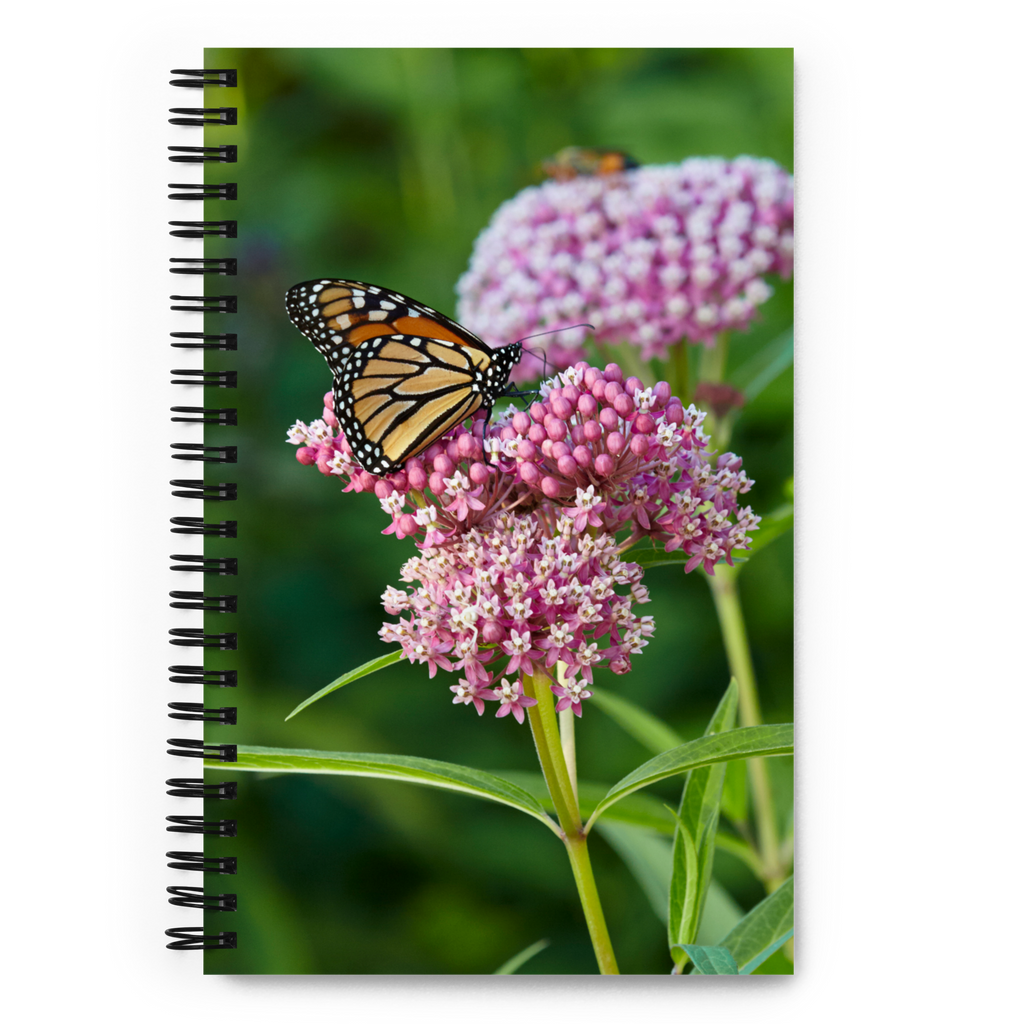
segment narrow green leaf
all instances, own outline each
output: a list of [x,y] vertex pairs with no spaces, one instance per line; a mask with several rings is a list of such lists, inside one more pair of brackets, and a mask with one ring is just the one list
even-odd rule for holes
[[699,877],[697,849],[689,831],[681,826],[677,831],[673,851],[673,870],[670,883],[669,898],[668,924],[670,949],[680,947],[694,938],[696,933]]
[[[673,853],[673,873],[670,885],[670,901],[668,942],[670,947],[691,942],[696,935],[711,877],[722,789],[725,777],[726,763],[719,763],[692,770],[688,773],[680,803]],[[729,732],[735,724],[739,693],[737,681],[733,677],[706,729],[705,736],[710,737]]]
[[[611,807],[601,819],[654,831],[671,837],[675,830],[675,820],[670,810],[659,800],[644,793],[635,793]],[[542,774],[537,772],[508,771],[502,770],[494,773],[520,787],[536,798],[547,811],[554,813],[554,806]],[[580,809],[584,817],[590,814],[608,790],[608,784],[579,780],[578,784]]]
[[[721,792],[726,766],[724,762],[703,768],[692,770],[687,777],[679,810],[680,822],[686,827],[697,844],[702,846],[713,821],[717,820]],[[733,678],[705,731],[705,737],[717,735],[731,730],[735,722],[738,699],[738,684]]]
[[793,906],[794,882],[791,876],[777,889],[753,908],[720,942],[731,951],[742,973],[749,973],[792,935],[794,923]]
[[794,936],[794,928],[790,928],[744,966],[740,974],[751,974],[775,952]]
[[645,710],[632,702],[616,694],[610,693],[602,689],[595,689],[591,702],[608,716],[626,732],[654,753],[660,753],[679,745],[684,741],[675,731]]
[[[683,551],[678,550],[671,552],[667,552],[653,548],[646,548],[640,551],[630,553],[630,559],[646,570],[655,567],[667,565],[683,566],[691,559],[691,555]],[[743,552],[733,556],[734,569],[748,561],[747,549],[736,548],[736,552]],[[715,568],[731,568],[722,560]],[[752,532],[751,537],[756,536]]]
[[705,904],[694,943],[705,945],[720,945],[721,941],[743,917],[743,910],[726,890],[713,877],[706,893]]
[[512,957],[493,973],[497,975],[508,975],[515,974],[521,966],[550,945],[550,940],[542,939],[531,945]]
[[705,946],[689,944],[680,944],[693,962],[693,973],[705,975],[736,975],[740,973],[736,962],[728,948],[721,946]]
[[793,753],[793,724],[742,727],[717,735],[701,737],[658,755],[642,765],[611,787],[597,806],[587,824],[588,831],[605,809],[624,797],[656,781],[711,764],[757,756],[773,756]]
[[365,663],[336,679],[306,699],[293,709],[285,719],[287,721],[312,704],[330,693],[356,680],[396,663],[401,658],[403,651],[397,650]]
[[[700,847],[713,848],[713,841],[718,819],[722,789],[728,764],[722,763],[710,767],[691,771],[684,786],[684,793],[680,805],[680,816],[691,832]],[[733,677],[705,731],[705,736],[714,736],[731,730],[735,727],[738,705],[739,689],[737,680]]]
[[668,838],[651,830],[611,821],[606,818],[597,824],[597,830],[619,855],[641,887],[648,899],[654,912],[663,924],[667,924],[667,920],[672,859],[672,847]]
[[761,551],[777,538],[793,528],[794,522],[794,506],[790,503],[778,507],[762,517],[757,530],[751,532],[748,536],[751,542],[750,547],[744,551],[748,560],[755,554]]
[[792,364],[794,353],[794,330],[790,327],[754,355],[731,375],[731,383],[743,391],[747,401],[751,401]]
[[[612,820],[616,809],[622,805],[615,805],[597,825],[596,829],[618,854],[639,884],[647,897],[655,914],[663,924],[667,924],[668,893],[672,869],[672,845],[667,835],[631,824]],[[717,943],[743,918],[743,911],[726,890],[713,877],[706,893],[705,904],[695,941],[700,944],[712,945]],[[639,794],[625,799],[624,805],[637,798]],[[673,820],[668,810],[662,807],[667,818]],[[716,838],[716,846],[721,837],[720,833]]]
[[629,559],[642,567],[647,569],[663,565],[673,565],[684,564],[693,556],[678,550],[668,553],[654,548],[649,548],[634,552],[630,552]]
[[783,838],[779,848],[779,854],[780,862],[790,868],[792,867],[794,849],[794,814],[795,808],[791,808],[786,819],[786,823],[783,829],[782,834]]
[[561,831],[546,813],[538,800],[520,787],[496,775],[455,764],[410,756],[364,753],[350,753],[251,746],[238,746],[236,762],[204,761],[206,768],[236,771],[363,776],[409,782],[430,787],[452,790],[514,807],[541,821],[558,835]]
[[734,761],[727,764],[722,795],[721,809],[728,819],[736,823],[745,822],[748,817],[747,765],[742,761]]

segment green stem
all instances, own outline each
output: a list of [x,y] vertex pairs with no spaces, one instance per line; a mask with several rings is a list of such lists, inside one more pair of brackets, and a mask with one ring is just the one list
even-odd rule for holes
[[689,342],[683,339],[673,347],[670,365],[672,369],[674,379],[671,381],[674,394],[679,397],[685,407],[691,402],[689,374]]
[[567,835],[579,832],[582,827],[582,819],[573,791],[558,733],[557,717],[548,678],[542,670],[538,670],[536,676],[522,675],[524,695],[536,699],[538,703],[527,709],[533,736],[544,776],[553,801],[558,819],[563,831]]
[[[737,680],[739,688],[739,721],[743,727],[763,724],[747,634],[738,592],[736,569],[720,564],[715,570],[715,575],[708,578],[719,620],[731,673]],[[759,842],[759,850],[769,891],[773,891],[783,880],[774,805],[765,758],[752,758],[747,761]]]
[[534,677],[523,674],[523,688],[525,694],[539,701],[528,709],[528,715],[542,770],[556,810],[599,969],[602,974],[619,974],[591,866],[579,808],[566,762],[558,729],[558,719],[548,677],[539,669]]
[[[720,383],[724,380],[728,359],[728,331],[718,335],[714,346],[710,348],[706,347],[702,349],[699,371],[699,380],[711,383]],[[728,414],[720,420],[712,410],[708,409],[705,424],[706,431],[711,437],[715,448],[720,452],[725,452],[731,432],[731,420]]]
[[[570,707],[558,713],[561,745],[575,799],[578,806],[578,791],[575,740],[575,715]],[[558,685],[565,686],[565,664],[559,660],[556,668]]]
[[645,386],[652,386],[654,381],[650,366],[642,361],[635,346],[630,343],[623,343],[616,346],[610,346],[612,355],[622,371],[625,378],[634,376],[641,380]]
[[[715,576],[707,577],[713,596],[731,672],[739,684],[739,719],[742,727],[762,724],[757,688],[743,614],[737,587],[737,568],[718,564]],[[785,880],[785,869],[780,856],[779,839],[773,798],[765,758],[752,758],[747,761],[758,836],[758,848],[766,887],[770,894]],[[728,332],[722,332],[717,338],[714,346],[702,350],[699,372],[700,381],[719,383],[724,379],[728,362]],[[728,414],[720,419],[709,411],[705,424],[714,446],[720,452],[725,450],[729,442],[734,417]]]
[[724,379],[728,358],[728,345],[729,341],[728,332],[723,332],[717,336],[714,346],[702,348],[699,376],[701,381],[719,383]]

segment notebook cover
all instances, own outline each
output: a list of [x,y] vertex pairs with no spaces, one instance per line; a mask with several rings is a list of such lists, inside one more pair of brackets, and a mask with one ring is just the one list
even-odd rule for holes
[[[463,677],[406,659],[351,683],[288,717],[302,701],[356,667],[400,648],[380,638],[385,587],[400,587],[403,565],[417,553],[372,492],[344,491],[347,478],[299,461],[287,432],[298,421],[321,421],[332,370],[288,317],[284,295],[304,280],[354,279],[392,289],[458,319],[456,285],[469,268],[475,241],[504,202],[557,177],[605,188],[634,169],[602,168],[603,146],[641,169],[748,154],[793,169],[792,50],[207,49],[204,65],[238,69],[237,126],[206,126],[204,146],[237,145],[237,165],[204,164],[205,181],[237,183],[237,199],[204,203],[206,220],[238,219],[238,239],[206,239],[205,258],[238,258],[238,277],[206,279],[206,294],[237,292],[237,313],[207,314],[205,331],[238,333],[237,351],[205,352],[206,370],[237,372],[237,390],[205,389],[203,406],[237,406],[237,425],[205,428],[205,445],[237,448],[237,464],[205,467],[213,479],[237,482],[237,501],[205,507],[205,519],[238,522],[237,538],[204,538],[206,557],[237,558],[238,576],[205,576],[204,594],[237,595],[237,612],[204,614],[205,632],[237,634],[237,650],[204,652],[206,669],[238,671],[234,690],[202,687],[206,707],[237,706],[237,725],[205,725],[205,743],[415,757],[489,772],[545,795],[529,723],[488,700],[482,717],[449,689]],[[517,973],[593,974],[599,969],[564,844],[550,828],[519,808],[445,788],[314,771],[233,770],[207,761],[205,780],[238,782],[238,799],[205,803],[206,818],[237,820],[237,837],[205,838],[206,857],[237,857],[237,875],[203,875],[207,892],[231,890],[238,910],[205,914],[205,931],[238,933],[237,948],[205,951],[205,972],[227,974],[493,974],[518,953],[545,942]],[[754,485],[743,499],[772,538],[735,571],[760,699],[759,720],[792,722],[792,284],[779,238],[742,241],[774,258],[750,320],[730,330],[718,391],[706,386],[699,401],[722,424]],[[599,667],[574,729],[580,792],[585,804],[666,748],[703,735],[733,676],[708,577],[702,566],[655,565],[645,571],[651,601],[634,609],[657,623],[626,675]],[[587,847],[621,973],[669,974],[686,858],[674,815],[686,776],[673,775],[631,798],[633,819],[608,815],[594,828]],[[792,758],[764,758],[772,799],[770,827],[758,818],[745,767],[728,771],[695,946],[717,949],[743,915],[792,884]],[[673,374],[669,349],[652,356],[637,342],[586,347],[588,362],[598,367],[617,360],[647,386]],[[774,876],[758,878],[744,839],[773,829]],[[714,273],[728,274],[719,228],[745,197],[715,195]],[[725,348],[681,343],[693,383]],[[781,944],[754,968],[758,973],[792,973],[792,944]],[[692,275],[702,254],[699,233],[684,239],[678,262]],[[545,367],[521,362],[523,388],[536,388]],[[223,106],[225,91],[205,89],[205,106]],[[716,954],[688,954],[690,973]]]

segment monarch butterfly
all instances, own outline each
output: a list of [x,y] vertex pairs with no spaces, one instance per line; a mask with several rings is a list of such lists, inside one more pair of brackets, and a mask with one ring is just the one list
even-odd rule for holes
[[510,372],[523,353],[519,342],[494,350],[450,318],[406,296],[382,287],[350,280],[320,279],[299,283],[286,292],[286,310],[291,321],[325,357],[333,374],[334,412],[356,460],[366,471],[380,476],[393,471],[479,409],[490,409],[507,390]]
[[564,148],[542,164],[543,171],[551,178],[557,181],[568,181],[580,176],[603,176],[617,173],[640,166],[638,162],[622,151],[604,148],[588,148],[571,146]]

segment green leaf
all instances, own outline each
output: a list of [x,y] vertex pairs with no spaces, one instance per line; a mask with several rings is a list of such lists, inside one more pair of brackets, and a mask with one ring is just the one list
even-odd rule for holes
[[310,705],[332,692],[356,680],[396,663],[401,657],[403,652],[398,650],[367,662],[336,679],[299,704],[286,716],[285,721],[289,720]]
[[721,808],[723,813],[732,821],[737,823],[746,821],[748,816],[747,767],[743,761],[734,761],[727,764],[723,789]]
[[596,688],[590,701],[608,716],[626,732],[654,753],[659,753],[679,745],[684,741],[675,731],[645,710],[621,696]]
[[[704,847],[713,848],[713,840],[717,825],[722,790],[727,764],[721,763],[708,767],[691,771],[685,784],[679,814],[682,824],[689,829],[699,849]],[[705,736],[712,736],[731,731],[735,725],[738,703],[739,690],[737,680],[733,677],[705,731]]]
[[744,551],[748,558],[762,550],[781,535],[793,528],[794,522],[794,508],[792,504],[784,504],[762,517],[757,530],[751,532],[748,536],[752,544]]
[[538,800],[520,787],[496,775],[455,764],[410,756],[364,753],[350,753],[251,746],[238,746],[236,762],[205,761],[205,768],[261,772],[363,776],[410,782],[431,787],[451,790],[493,801],[521,810],[542,822],[560,836],[560,830],[546,813]]
[[508,975],[515,974],[521,966],[550,945],[550,939],[541,939],[512,957],[493,973],[497,975]]
[[[679,815],[682,825],[688,829],[696,842],[702,845],[709,829],[717,819],[721,792],[726,769],[725,762],[694,770],[689,773],[680,804]],[[717,735],[731,730],[735,724],[739,693],[737,681],[733,677],[704,733],[705,737]]]
[[731,375],[731,383],[744,392],[747,402],[752,401],[771,383],[793,363],[794,349],[794,332],[791,326],[775,339],[760,350]]
[[717,735],[701,737],[658,755],[645,763],[615,784],[605,795],[595,809],[587,824],[587,831],[591,828],[599,815],[618,800],[656,781],[709,765],[742,758],[791,754],[793,750],[793,724],[742,727]]
[[[656,916],[663,924],[667,924],[668,893],[672,869],[672,846],[668,836],[633,824],[612,820],[617,808],[639,798],[638,793],[611,809],[596,826],[597,830],[619,855],[646,895]],[[712,878],[706,894],[705,905],[696,939],[701,944],[717,944],[739,921],[743,915],[741,908],[724,888]],[[664,805],[659,805],[672,825],[670,831],[674,831],[674,820]],[[716,846],[722,837],[720,833],[716,838]]]
[[736,975],[740,973],[736,962],[731,952],[725,946],[705,946],[689,944],[682,944],[681,948],[687,953],[693,963],[693,973],[705,975]]
[[[766,961],[794,935],[794,928],[792,927],[780,936],[747,964],[740,973],[743,974],[751,974]],[[787,973],[782,971],[772,973]]]
[[777,889],[751,910],[720,942],[732,952],[741,973],[749,974],[792,936],[794,924],[793,905],[794,882],[792,876]]
[[713,877],[706,894],[705,904],[697,934],[694,943],[705,945],[719,945],[721,941],[743,917],[743,910],[721,885]]
[[[670,948],[691,943],[696,936],[711,876],[722,790],[727,765],[723,762],[692,770],[688,774],[681,799],[673,852],[673,871],[670,888],[668,943]],[[739,693],[737,681],[733,677],[706,729],[705,736],[710,737],[730,732],[735,723]]]
[[672,847],[667,837],[647,829],[612,821],[606,819],[598,823],[597,830],[619,855],[642,888],[658,918],[663,924],[667,924],[667,920],[672,859]]
[[[669,836],[674,835],[675,821],[671,812],[660,800],[643,793],[636,793],[616,804],[604,815],[603,819],[650,830]],[[536,798],[547,811],[554,812],[554,805],[542,774],[537,772],[508,771],[502,770],[494,773],[518,786]],[[608,784],[579,780],[578,785],[580,810],[584,817],[593,811],[608,790]]]
[[687,940],[694,937],[696,930],[697,911],[699,899],[699,879],[698,856],[696,846],[688,830],[681,827],[677,829],[673,852],[673,869],[669,893],[668,929],[670,938],[670,950],[681,950],[683,945],[674,937],[682,935]]
[[793,858],[794,834],[794,814],[795,808],[791,807],[782,834],[783,838],[779,848],[779,852],[780,862],[789,868],[792,868]]
[[629,558],[646,570],[647,569],[663,565],[685,564],[693,556],[678,550],[669,553],[653,548],[647,548],[642,550],[630,553]]

